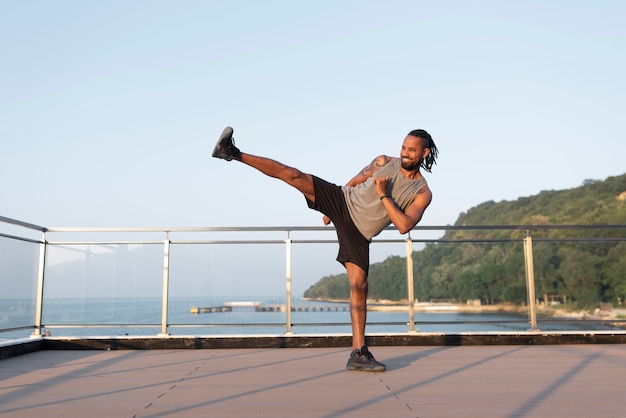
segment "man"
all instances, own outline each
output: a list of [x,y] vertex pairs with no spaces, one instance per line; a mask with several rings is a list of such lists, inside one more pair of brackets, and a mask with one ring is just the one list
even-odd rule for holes
[[380,155],[342,187],[327,182],[319,178],[270,159],[241,152],[234,144],[232,128],[226,126],[215,147],[211,156],[229,161],[236,160],[252,167],[271,177],[280,179],[303,193],[309,208],[322,212],[324,224],[334,223],[339,243],[338,261],[345,266],[350,286],[350,310],[352,330],[352,349],[346,369],[381,372],[386,370],[386,366],[375,360],[365,343],[366,306],[368,290],[369,246],[371,239],[393,222],[401,234],[406,234],[420,221],[425,210],[431,202],[432,194],[419,168],[424,168],[428,173],[436,162],[438,151],[430,135],[422,129],[411,131],[404,139],[399,158]]

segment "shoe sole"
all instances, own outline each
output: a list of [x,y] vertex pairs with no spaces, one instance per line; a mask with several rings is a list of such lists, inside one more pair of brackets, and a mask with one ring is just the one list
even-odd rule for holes
[[379,366],[367,368],[369,367],[358,364],[355,364],[357,365],[350,365],[346,367],[347,370],[354,371],[378,372],[382,372],[386,371],[386,367],[384,366]]

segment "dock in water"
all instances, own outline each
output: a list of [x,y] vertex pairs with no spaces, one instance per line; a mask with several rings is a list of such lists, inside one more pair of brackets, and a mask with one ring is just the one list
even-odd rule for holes
[[[222,305],[215,306],[201,307],[195,306],[191,308],[191,314],[227,312],[232,312],[234,308],[254,308],[255,311],[260,312],[286,312],[287,308],[286,304],[271,304],[265,305],[258,302],[227,302]],[[291,312],[344,312],[349,311],[349,305],[291,305]]]
[[213,306],[211,307],[192,307],[191,309],[191,313],[194,314],[218,312],[232,312],[232,307],[230,306]]
[[[325,305],[327,306],[319,305],[316,306],[312,305],[301,305],[297,306],[291,305],[291,312],[332,312],[349,311],[349,305]],[[287,306],[283,304],[279,304],[275,305],[260,305],[255,308],[256,311],[261,312],[286,312]]]
[[230,302],[226,302],[221,305],[202,307],[195,306],[191,308],[191,314],[209,313],[228,312],[232,312],[233,308],[239,307],[240,308],[254,308],[260,305],[260,302],[256,301],[234,301]]

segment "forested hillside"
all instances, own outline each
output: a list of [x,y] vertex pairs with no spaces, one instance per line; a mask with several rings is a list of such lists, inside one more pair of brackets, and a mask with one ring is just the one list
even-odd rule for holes
[[[518,304],[526,302],[524,259],[522,239],[526,234],[525,230],[451,230],[445,233],[441,240],[491,239],[491,242],[440,242],[427,244],[425,248],[413,253],[415,295],[420,300],[453,300],[459,302],[480,299],[483,304],[508,302]],[[626,241],[599,242],[594,240],[557,242],[541,239],[587,237],[626,237],[626,229],[578,230],[557,230],[532,230],[536,293],[539,298],[571,303],[583,307],[595,306],[600,302],[623,303],[626,296]],[[580,187],[558,191],[544,191],[534,196],[499,202],[488,201],[461,214],[454,226],[533,225],[626,225],[626,174],[601,181],[587,180]],[[407,298],[406,261],[404,257],[392,256],[382,262],[370,265],[369,294],[371,299],[403,300]],[[323,278],[305,292],[304,297],[316,299],[346,299],[350,296],[346,274],[340,274]],[[514,242],[497,242],[503,238],[519,238]]]

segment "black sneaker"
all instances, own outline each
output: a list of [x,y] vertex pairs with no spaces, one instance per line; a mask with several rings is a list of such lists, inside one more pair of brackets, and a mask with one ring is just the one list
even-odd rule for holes
[[234,145],[233,134],[233,128],[229,126],[224,129],[213,151],[212,156],[218,158],[228,161],[241,158],[241,153],[239,149]]
[[360,349],[356,349],[351,352],[349,359],[346,366],[346,369],[351,370],[355,370],[377,372],[383,372],[387,369],[385,365],[375,360],[374,356],[369,352],[368,348],[364,344]]

